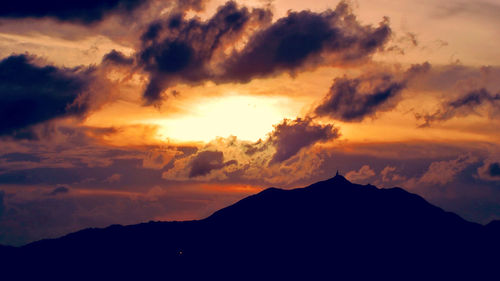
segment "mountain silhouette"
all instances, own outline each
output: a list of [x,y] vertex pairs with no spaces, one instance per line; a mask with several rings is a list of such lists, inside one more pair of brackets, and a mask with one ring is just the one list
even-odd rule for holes
[[115,225],[102,229],[87,229],[56,239],[41,240],[18,248],[10,247],[0,248],[4,275],[18,278],[4,280],[25,280],[33,278],[40,280],[288,280],[498,280],[500,222],[496,221],[485,226],[467,221],[458,216],[430,204],[419,196],[399,188],[381,189],[374,186],[353,184],[338,174],[333,178],[313,184],[307,187],[288,190],[270,188],[227,207],[202,220],[178,222],[152,222],[126,226]]

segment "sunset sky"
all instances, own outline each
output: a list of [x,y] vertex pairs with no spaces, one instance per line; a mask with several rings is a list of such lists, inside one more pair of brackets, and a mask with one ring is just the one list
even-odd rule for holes
[[500,21],[500,0],[389,1],[383,0],[332,1],[316,0],[256,0],[229,2],[214,0],[80,0],[35,2],[13,1],[0,9],[0,244],[19,245],[43,238],[55,237],[84,228],[159,220],[200,219],[225,206],[268,187],[294,188],[332,177],[338,170],[352,182],[386,187],[400,186],[451,212],[481,224],[500,218]]

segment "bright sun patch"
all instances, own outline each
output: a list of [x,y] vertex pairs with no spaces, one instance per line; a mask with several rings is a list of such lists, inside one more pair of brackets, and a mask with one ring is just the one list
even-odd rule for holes
[[281,97],[274,97],[229,95],[216,98],[205,98],[194,104],[190,104],[191,108],[189,114],[174,118],[164,119],[144,120],[145,123],[160,125],[159,137],[163,139],[167,139],[180,142],[196,142],[198,141],[207,142],[217,137],[221,137],[236,136],[240,140],[256,141],[261,138],[265,138],[267,134],[273,130],[273,125],[279,123],[285,118],[293,118],[297,113],[298,109],[289,98]]

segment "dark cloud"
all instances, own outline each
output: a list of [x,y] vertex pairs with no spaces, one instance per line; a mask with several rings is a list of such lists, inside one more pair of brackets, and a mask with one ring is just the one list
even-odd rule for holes
[[24,18],[28,17],[37,18],[51,17],[63,21],[70,21],[86,23],[93,23],[102,20],[106,15],[114,13],[129,13],[147,1],[141,0],[79,0],[67,1],[53,0],[43,1],[24,0],[20,1],[5,1],[1,6],[0,13],[0,17],[9,18]]
[[273,156],[270,163],[280,163],[290,158],[299,152],[303,148],[309,147],[318,142],[326,142],[338,138],[340,134],[337,128],[330,124],[324,125],[314,123],[311,119],[308,118],[304,119],[298,118],[292,121],[285,119],[282,123],[275,126],[275,128],[270,137],[270,142],[276,147],[276,152]]
[[363,26],[359,24],[351,13],[346,3],[341,2],[335,10],[328,10],[322,13],[316,13],[309,11],[291,12],[285,17],[280,19],[270,26],[254,34],[241,52],[233,54],[224,65],[226,71],[222,80],[230,81],[247,82],[256,77],[264,77],[285,72],[295,73],[301,68],[308,66],[312,67],[323,64],[340,65],[360,60],[367,57],[383,46],[392,32],[386,22],[381,23],[379,27]]
[[425,122],[419,126],[422,127],[427,127],[436,122],[440,122],[448,120],[454,117],[466,116],[472,114],[481,115],[480,107],[485,105],[490,106],[489,116],[496,116],[500,111],[500,93],[494,94],[483,88],[484,89],[475,90],[466,94],[466,95],[460,97],[446,102],[442,104],[440,109],[431,114],[417,114],[416,117],[418,120],[422,120]]
[[[150,41],[151,40],[155,40],[163,29],[163,23],[158,21],[159,22],[154,22],[150,23],[146,31],[142,34],[141,39],[141,41],[146,42]],[[170,19],[169,22],[168,26],[170,27],[174,26],[178,26],[183,19],[181,14],[177,14]]]
[[134,57],[128,57],[126,56],[122,53],[113,49],[113,50],[105,55],[102,60],[103,63],[109,63],[122,66],[128,66],[133,65],[134,61]]
[[328,93],[323,99],[320,105],[315,108],[314,113],[318,116],[327,116],[339,120],[347,122],[358,122],[362,121],[367,117],[373,117],[377,112],[389,110],[396,106],[401,92],[406,88],[409,81],[420,75],[428,72],[432,66],[426,62],[425,63],[412,65],[409,69],[399,74],[387,73],[382,72],[374,74],[363,75],[357,78],[350,78],[346,77],[336,78]]
[[350,79],[345,77],[335,79],[331,87],[329,92],[318,107],[313,111],[319,116],[328,116],[338,120],[349,122],[361,121],[367,117],[372,116],[385,106],[391,108],[392,104],[389,102],[393,99],[405,88],[405,83],[397,81],[390,75],[383,75],[381,76]]
[[190,163],[190,169],[189,176],[190,178],[194,177],[207,175],[209,173],[213,170],[217,170],[229,165],[236,164],[235,160],[224,162],[223,152],[219,151],[202,151],[193,158]]
[[[143,48],[139,54],[140,64],[150,76],[150,81],[144,93],[146,104],[153,104],[161,101],[163,91],[177,83],[199,83],[209,80],[218,83],[236,82],[245,83],[255,78],[266,77],[283,73],[294,74],[305,69],[315,68],[320,65],[343,65],[355,63],[368,58],[377,50],[384,46],[392,33],[386,20],[377,27],[362,25],[358,22],[345,2],[341,2],[335,10],[328,10],[322,13],[316,13],[309,11],[293,12],[271,24],[271,11],[263,9],[250,10],[244,7],[239,7],[233,2],[228,2],[209,20],[202,22],[197,18],[186,20],[182,14],[172,15],[165,22],[153,22],[142,36]],[[248,36],[245,45],[238,49],[234,48],[227,55],[227,48],[237,43],[242,44],[239,40],[243,34]]]
[[488,170],[490,176],[493,177],[500,177],[500,163],[496,162],[490,164]]
[[39,66],[34,62],[34,58],[26,55],[14,55],[0,61],[0,121],[0,136],[8,135],[23,138],[33,137],[27,127],[60,117],[73,116],[82,116],[90,109],[89,96],[85,92],[92,80],[92,69],[72,68],[59,68],[52,66]]
[[54,188],[51,192],[46,195],[53,196],[55,196],[61,194],[65,194],[69,192],[70,191],[67,187],[63,186],[59,186],[59,187]]
[[144,93],[145,104],[153,104],[160,101],[162,91],[179,81],[197,83],[209,79],[214,75],[208,63],[213,59],[215,52],[225,45],[234,42],[241,34],[247,25],[253,22],[265,22],[270,20],[270,13],[261,9],[255,9],[250,11],[245,7],[239,8],[235,2],[229,2],[220,7],[213,17],[206,21],[201,21],[198,17],[186,20],[182,14],[174,14],[163,22],[153,22],[142,36],[143,48],[139,54],[139,64],[150,74],[150,81]]
[[493,103],[499,100],[500,100],[500,94],[495,94],[497,95],[490,94],[487,90],[483,89],[479,89],[481,90],[474,91],[462,97],[448,103],[448,105],[454,108],[468,107],[472,107],[477,106],[485,102]]

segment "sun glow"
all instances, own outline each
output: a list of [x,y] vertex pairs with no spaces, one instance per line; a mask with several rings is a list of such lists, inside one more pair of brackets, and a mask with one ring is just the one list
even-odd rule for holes
[[189,108],[187,113],[181,116],[167,119],[162,119],[146,120],[145,123],[160,125],[159,135],[158,137],[181,142],[196,142],[198,141],[207,142],[217,137],[222,137],[235,136],[242,140],[255,141],[261,138],[265,138],[267,134],[273,130],[273,125],[279,123],[285,118],[294,118],[298,112],[298,108],[290,99],[283,97],[274,97],[252,96],[229,95],[215,98],[204,98],[193,104],[189,104]]

